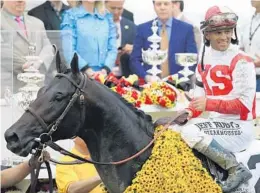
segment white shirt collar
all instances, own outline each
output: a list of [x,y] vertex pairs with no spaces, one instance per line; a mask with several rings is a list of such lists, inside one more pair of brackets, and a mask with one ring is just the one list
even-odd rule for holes
[[180,20],[183,15],[182,11],[176,18],[176,19]]

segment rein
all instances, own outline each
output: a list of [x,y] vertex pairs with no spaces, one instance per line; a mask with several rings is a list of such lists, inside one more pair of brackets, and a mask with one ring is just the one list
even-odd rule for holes
[[[176,122],[176,120],[183,114],[178,114],[173,117],[167,124],[163,126],[162,130],[156,135],[154,137],[145,147],[133,155],[127,158],[118,161],[108,162],[100,162],[89,159],[83,158],[68,151],[58,145],[52,141],[52,134],[57,130],[59,125],[63,119],[69,111],[79,97],[80,102],[81,114],[80,112],[81,118],[81,123],[83,124],[85,116],[84,100],[85,100],[84,94],[87,94],[83,89],[85,88],[87,77],[86,79],[86,75],[80,75],[84,76],[79,85],[70,77],[65,74],[58,73],[56,76],[63,77],[70,81],[76,88],[76,90],[62,114],[58,118],[54,123],[48,126],[45,122],[35,111],[35,110],[30,107],[26,110],[32,114],[38,121],[45,130],[47,132],[42,134],[34,140],[39,143],[40,147],[37,148],[34,156],[38,157],[39,164],[37,164],[36,173],[31,177],[32,182],[31,189],[30,193],[33,193],[36,187],[38,177],[41,163],[45,162],[48,171],[50,184],[48,185],[52,186],[52,180],[51,171],[49,163],[42,158],[42,153],[47,145],[49,147],[63,155],[69,156],[77,160],[76,161],[68,162],[61,162],[54,159],[48,160],[56,164],[67,165],[88,163],[92,164],[103,165],[120,165],[134,159],[139,156],[149,148],[150,148],[157,139],[161,136],[163,132],[167,130],[169,126]],[[53,193],[53,188],[50,186],[50,193]]]

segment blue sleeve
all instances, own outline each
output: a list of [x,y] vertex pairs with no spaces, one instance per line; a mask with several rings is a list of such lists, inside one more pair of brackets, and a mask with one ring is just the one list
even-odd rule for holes
[[116,31],[116,27],[114,23],[112,14],[107,14],[107,18],[109,23],[109,30],[108,43],[107,54],[104,65],[111,69],[115,66],[115,63],[117,55],[117,48],[116,37],[117,33]]
[[146,41],[142,34],[142,29],[141,31],[140,27],[137,27],[137,29],[136,36],[134,41],[133,50],[130,57],[131,62],[130,63],[131,70],[137,75],[142,78],[144,78],[147,74],[147,73],[144,68],[142,64],[143,60],[142,59],[142,49],[145,41]]
[[61,25],[61,35],[62,47],[65,59],[67,64],[69,65],[74,54],[75,53],[77,53],[79,61],[79,69],[81,69],[87,65],[87,63],[79,54],[76,49],[77,45],[77,36],[76,21],[72,13],[72,10],[70,9],[64,13]]
[[[197,53],[198,55],[197,46],[195,40],[193,29],[193,26],[190,26],[188,30],[186,41],[186,45],[185,50],[186,53]],[[197,65],[198,64],[194,65],[191,67],[189,68],[193,71],[195,71]]]

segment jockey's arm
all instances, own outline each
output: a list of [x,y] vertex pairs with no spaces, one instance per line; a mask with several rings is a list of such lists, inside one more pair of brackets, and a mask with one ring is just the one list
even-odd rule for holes
[[207,99],[206,104],[206,111],[213,111],[224,114],[246,114],[250,112],[252,110],[256,87],[255,74],[254,63],[243,60],[239,60],[232,74],[234,92],[238,93],[239,97],[236,98],[231,100],[221,99]]

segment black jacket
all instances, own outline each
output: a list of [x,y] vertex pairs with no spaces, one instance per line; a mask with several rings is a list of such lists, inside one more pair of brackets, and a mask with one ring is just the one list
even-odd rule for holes
[[124,9],[122,14],[122,18],[123,17],[133,22],[134,22],[134,18],[133,13],[125,9]]
[[136,33],[136,25],[131,21],[123,17],[122,18],[120,22],[121,30],[122,39],[121,37],[121,45],[123,48],[126,44],[130,44],[133,45],[134,40]]
[[[58,17],[50,2],[48,1],[46,1],[46,2],[34,8],[27,13],[30,15],[36,17],[41,20],[44,24],[46,30],[60,30],[61,19]],[[67,10],[69,7],[64,4],[63,5],[61,11],[61,13],[62,15],[63,11]]]

